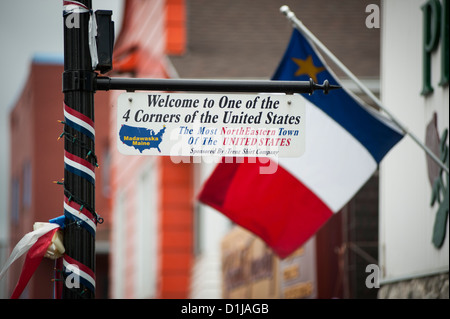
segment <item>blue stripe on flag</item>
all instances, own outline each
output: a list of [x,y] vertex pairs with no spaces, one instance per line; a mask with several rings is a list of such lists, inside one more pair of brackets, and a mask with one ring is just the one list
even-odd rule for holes
[[[383,118],[372,111],[369,106],[364,105],[362,101],[358,101],[344,89],[332,90],[327,96],[322,91],[317,91],[310,95],[303,96],[310,101],[338,123],[365,147],[378,164],[396,143],[402,139],[403,135],[399,129],[387,119]],[[340,85],[333,75],[328,71],[325,64],[309,43],[298,30],[294,29],[287,49],[272,79],[275,80],[281,80],[304,81],[312,78],[320,83],[327,79],[331,84]]]

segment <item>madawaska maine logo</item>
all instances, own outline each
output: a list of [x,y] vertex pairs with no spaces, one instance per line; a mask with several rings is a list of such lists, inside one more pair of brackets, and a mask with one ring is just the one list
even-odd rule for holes
[[128,126],[129,125],[122,125],[119,133],[119,137],[122,142],[126,145],[137,149],[141,154],[144,150],[148,150],[154,148],[161,152],[159,146],[162,141],[162,137],[166,129],[165,125],[157,134],[154,130],[145,128]]

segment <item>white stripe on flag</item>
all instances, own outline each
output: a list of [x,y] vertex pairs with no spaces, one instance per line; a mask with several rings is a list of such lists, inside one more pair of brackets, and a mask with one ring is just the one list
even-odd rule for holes
[[335,213],[339,211],[356,193],[360,189],[376,170],[377,164],[368,151],[350,134],[326,114],[306,100],[306,151],[300,158],[280,158],[279,163],[312,191]]

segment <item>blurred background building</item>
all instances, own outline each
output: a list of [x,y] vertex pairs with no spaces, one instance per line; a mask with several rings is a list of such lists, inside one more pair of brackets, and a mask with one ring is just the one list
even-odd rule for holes
[[[53,183],[64,178],[64,144],[64,138],[58,139],[63,131],[63,125],[57,121],[64,121],[63,106],[63,96],[61,90],[61,75],[63,71],[63,61],[59,56],[37,54],[32,61],[29,76],[24,89],[10,115],[11,158],[10,172],[11,194],[9,203],[10,211],[10,236],[11,250],[26,233],[30,232],[35,222],[47,221],[64,214],[60,196],[61,186]],[[110,226],[108,172],[100,168],[96,172],[96,209],[107,221],[98,230],[96,236],[96,263],[97,293],[99,297],[107,297],[108,281],[109,232]],[[54,262],[45,258],[22,295],[23,298],[49,298],[53,296]],[[109,124],[106,93],[96,94],[96,103],[103,106],[96,109],[96,152],[100,161],[107,164],[109,144],[108,142]],[[19,277],[25,255],[9,269],[9,288],[13,289]]]
[[[47,0],[32,2],[24,0],[5,3],[4,10],[0,10],[0,40],[7,49],[1,52],[0,67],[5,75],[1,80],[0,91],[1,100],[0,107],[0,196],[0,265],[3,266],[12,249],[23,235],[32,230],[33,223],[47,220],[63,214],[61,187],[52,183],[62,179],[64,174],[63,163],[63,139],[57,141],[58,136],[63,132],[63,126],[57,120],[64,120],[62,93],[63,51],[63,32],[62,2]],[[36,298],[52,298],[53,263],[45,259],[21,297]],[[108,254],[108,228],[109,216],[105,221],[105,227],[97,232],[98,237],[97,248],[98,285],[97,294],[102,297],[107,296],[107,274]],[[9,298],[14,287],[24,258],[22,257],[8,273],[8,278],[3,278],[0,282],[0,298]],[[94,0],[93,5],[94,10],[106,8],[113,10],[117,33],[120,29],[122,14],[122,0]],[[97,201],[102,214],[109,215],[104,203],[108,201],[108,182],[103,178],[108,176],[103,170],[106,166],[97,170],[97,177],[103,180],[97,190]],[[102,110],[98,110],[99,122],[98,133],[103,136],[108,127],[102,123]],[[98,155],[105,149],[105,140],[101,138],[98,145]],[[95,97],[101,102],[105,96],[101,93]],[[107,152],[101,155],[107,164]]]

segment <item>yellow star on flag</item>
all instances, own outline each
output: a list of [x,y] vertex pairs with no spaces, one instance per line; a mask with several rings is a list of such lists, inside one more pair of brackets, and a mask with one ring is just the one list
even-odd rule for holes
[[325,70],[325,68],[323,67],[316,67],[313,62],[311,54],[306,60],[304,60],[296,58],[292,58],[292,59],[299,67],[300,68],[296,71],[295,76],[306,75],[313,79],[314,82],[317,82],[317,74]]

